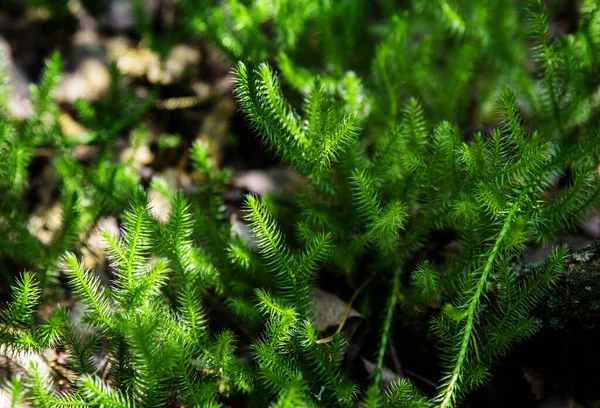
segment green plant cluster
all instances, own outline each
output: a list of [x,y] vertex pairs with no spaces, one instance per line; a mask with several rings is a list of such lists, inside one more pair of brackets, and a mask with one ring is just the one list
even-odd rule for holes
[[[0,164],[0,209],[0,253],[21,264],[35,268],[42,286],[56,277],[60,259],[66,250],[74,250],[80,234],[87,234],[99,218],[111,214],[118,214],[125,208],[131,191],[137,187],[139,178],[132,166],[115,165],[113,155],[115,143],[123,130],[132,128],[144,113],[151,101],[140,101],[131,93],[120,86],[120,77],[115,67],[112,71],[112,84],[105,99],[95,106],[86,101],[80,100],[74,106],[77,116],[87,128],[86,132],[76,137],[64,135],[60,123],[60,110],[52,97],[63,68],[59,54],[55,53],[47,61],[41,80],[32,89],[35,114],[23,119],[13,117],[8,107],[9,88],[5,68],[1,74],[2,92],[0,98],[0,149],[3,159]],[[33,168],[43,166],[45,160],[52,161],[58,190],[60,194],[60,206],[63,220],[60,229],[54,232],[52,241],[48,246],[31,234],[27,226],[27,219],[32,210],[26,198],[36,191],[30,184]],[[84,145],[99,149],[90,163],[76,160],[73,155],[74,147]],[[14,272],[7,269],[9,265],[3,263],[0,267],[3,276],[11,276]],[[136,139],[145,137],[141,128]]]
[[[112,92],[100,104],[75,103],[77,114],[90,130],[81,140],[64,136],[58,125],[59,111],[51,95],[60,73],[60,58],[54,54],[34,92],[36,115],[19,121],[8,113],[4,92],[0,101],[0,254],[29,268],[13,286],[13,299],[0,315],[0,338],[7,354],[57,347],[67,350],[74,379],[63,393],[34,364],[3,387],[16,403],[23,400],[45,407],[221,406],[225,403],[280,407],[328,406],[453,407],[489,379],[492,365],[540,327],[530,312],[561,275],[568,249],[561,247],[522,274],[511,263],[529,248],[576,227],[599,202],[598,161],[600,153],[599,103],[600,7],[595,0],[582,0],[576,27],[560,36],[551,29],[552,12],[538,2],[434,0],[391,1],[233,0],[180,0],[178,4],[189,25],[180,28],[206,37],[231,57],[235,79],[234,94],[249,125],[278,160],[304,176],[305,186],[291,200],[247,195],[243,212],[252,239],[233,234],[224,212],[223,192],[229,180],[229,171],[217,168],[206,145],[195,142],[189,156],[202,184],[187,197],[157,179],[151,183],[170,203],[169,219],[164,223],[151,216],[149,200],[132,165],[114,163],[110,149],[123,132],[134,127],[148,105],[121,90],[116,72]],[[327,343],[315,327],[311,292],[326,271],[354,282],[373,281],[362,296],[370,300],[385,286],[387,299],[384,311],[363,307],[365,315],[382,317],[370,383],[357,384],[345,358],[347,340],[339,332]],[[426,394],[405,378],[381,392],[382,374],[395,317],[411,318],[409,310],[433,315],[430,327],[438,340],[442,374],[436,392]],[[51,243],[43,244],[27,230],[26,192],[32,160],[40,148],[50,148],[61,189],[62,224]],[[104,231],[113,279],[107,286],[78,259],[83,239],[101,216],[116,214],[122,222],[120,237]],[[45,319],[37,317],[40,298],[57,290],[56,277],[64,273],[72,293],[86,308],[80,323],[62,306]],[[453,231],[460,249],[442,262],[427,247],[440,231]],[[94,145],[100,150],[91,163],[81,163],[70,154],[77,145]],[[233,328],[209,318],[206,304],[220,301]],[[98,368],[96,354],[106,355],[110,365]]]

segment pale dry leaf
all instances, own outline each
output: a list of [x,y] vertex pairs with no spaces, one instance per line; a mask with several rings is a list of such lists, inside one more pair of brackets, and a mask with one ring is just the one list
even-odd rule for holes
[[35,352],[18,352],[2,344],[0,347],[0,367],[8,367],[13,372],[23,372],[24,368],[26,371],[31,365],[31,363],[37,364],[39,373],[43,376],[49,376],[50,370],[42,354]]
[[49,245],[53,241],[55,232],[60,228],[62,221],[62,209],[60,203],[57,203],[50,207],[38,207],[29,217],[27,226],[30,233],[37,238],[45,245]]
[[589,235],[594,238],[600,238],[600,215],[599,211],[595,211],[597,212],[591,216],[582,226],[582,229]]
[[111,80],[110,74],[106,65],[98,58],[93,57],[85,59],[79,63],[75,71],[63,74],[60,83],[57,88],[55,94],[57,102],[72,104],[78,99],[82,99],[92,101],[96,101],[104,95],[110,86]]
[[106,258],[104,250],[107,244],[101,234],[101,230],[109,230],[115,237],[120,237],[120,231],[116,217],[112,216],[101,218],[97,222],[96,226],[90,234],[85,244],[81,249],[83,266],[88,269],[94,269],[99,265],[103,264]]
[[0,58],[2,62],[0,69],[6,69],[8,76],[7,80],[8,84],[8,110],[10,114],[20,119],[24,119],[34,114],[33,106],[31,102],[30,82],[20,68],[14,62],[12,58],[11,47],[4,37],[0,36]]
[[206,101],[210,98],[212,90],[210,85],[207,83],[199,80],[191,83],[190,87],[193,91],[197,99],[197,103],[202,103]]
[[259,195],[288,193],[292,194],[298,191],[305,185],[305,181],[301,175],[290,168],[284,167],[275,167],[263,170],[252,170],[246,171],[236,176],[232,182],[235,186]]
[[[348,304],[335,295],[318,288],[313,289],[313,313],[315,317],[315,323],[318,331],[322,332],[332,327],[337,327],[341,322],[347,310]],[[348,317],[363,317],[355,309],[351,308]]]
[[203,120],[201,128],[198,134],[197,138],[208,146],[212,158],[218,166],[221,162],[223,157],[223,151],[226,145],[231,119],[235,112],[236,106],[232,97],[226,97],[218,101],[214,107]]
[[59,117],[59,125],[63,134],[68,137],[75,138],[79,138],[87,132],[87,129],[73,118],[71,115],[65,112],[62,112]]
[[151,188],[148,195],[150,202],[149,210],[152,216],[160,222],[165,223],[168,221],[171,210],[171,206],[168,198],[161,193],[157,190],[153,188]]
[[536,371],[531,368],[527,367],[523,367],[523,374],[526,380],[530,387],[531,391],[534,396],[536,401],[541,400],[543,396],[544,386],[544,378]]
[[[381,371],[381,387],[386,388],[388,387],[401,378],[402,377],[387,367],[384,366]],[[375,372],[376,364],[375,364],[363,357],[362,356],[362,360],[366,371],[371,375]]]
[[231,226],[230,231],[232,237],[238,237],[242,239],[246,244],[250,248],[254,251],[258,251],[258,244],[255,238],[251,233],[249,225],[242,220],[240,218],[237,213],[233,213],[230,218],[230,224]]

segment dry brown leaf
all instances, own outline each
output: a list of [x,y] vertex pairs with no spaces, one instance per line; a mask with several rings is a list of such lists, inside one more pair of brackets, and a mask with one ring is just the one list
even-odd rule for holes
[[244,189],[259,195],[263,195],[275,193],[288,193],[292,194],[300,189],[304,186],[305,182],[301,175],[289,168],[285,167],[276,167],[263,170],[250,170],[242,173],[235,177],[232,182],[234,186]]
[[536,401],[541,400],[543,396],[544,386],[544,381],[543,376],[536,371],[531,368],[527,367],[523,367],[523,374],[526,380],[530,387],[531,391],[534,396]]
[[86,242],[82,247],[81,250],[83,258],[82,262],[85,268],[90,269],[96,268],[99,265],[103,264],[106,258],[104,250],[106,243],[101,234],[101,230],[108,230],[114,235],[118,237],[120,236],[120,231],[117,220],[114,216],[109,216],[98,220],[96,226],[90,234]]
[[31,103],[31,94],[29,89],[30,83],[19,67],[15,65],[12,58],[11,47],[4,37],[0,36],[0,69],[6,69],[8,72],[8,83],[9,87],[8,104],[8,109],[11,114],[18,118],[23,119],[30,116],[34,113],[33,107]]
[[170,200],[157,190],[153,188],[151,188],[148,194],[150,201],[149,210],[151,215],[161,223],[165,223],[168,221],[171,209]]
[[240,219],[239,215],[237,213],[233,213],[230,218],[231,232],[231,237],[240,237],[246,244],[250,248],[254,251],[258,251],[258,244],[256,240],[252,234],[251,234],[249,225]]
[[39,239],[43,244],[48,245],[51,243],[54,237],[54,233],[60,228],[62,221],[62,211],[60,203],[57,203],[50,207],[38,207],[29,217],[27,226],[30,233]]
[[592,237],[596,238],[600,238],[600,213],[596,210],[596,214],[592,215],[582,226],[582,228],[586,233]]
[[202,103],[209,99],[212,91],[211,87],[208,83],[198,80],[193,82],[190,86],[195,94],[197,99],[197,103]]
[[65,136],[70,137],[76,138],[80,137],[87,132],[86,128],[78,122],[74,120],[72,116],[68,113],[62,112],[59,117],[59,124],[62,132]]
[[[329,328],[338,326],[341,322],[347,310],[348,304],[335,295],[327,292],[316,287],[313,291],[313,313],[315,317],[316,326],[318,331],[323,332]],[[351,308],[348,317],[362,317],[355,309]]]
[[116,62],[117,67],[123,75],[137,78],[145,76],[151,83],[158,83],[163,85],[167,85],[181,78],[188,69],[199,64],[201,57],[200,50],[185,44],[180,44],[176,45],[172,48],[164,61],[161,60],[160,55],[151,49],[143,45],[133,46],[127,38],[121,36],[107,40],[107,48],[109,59]]
[[232,97],[226,97],[218,101],[213,108],[204,119],[199,132],[197,138],[207,145],[211,156],[217,166],[221,163],[225,146],[227,141],[227,137],[232,116],[235,112],[235,103]]

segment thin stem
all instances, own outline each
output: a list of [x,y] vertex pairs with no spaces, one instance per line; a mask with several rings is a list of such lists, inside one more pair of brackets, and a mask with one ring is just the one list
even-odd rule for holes
[[381,381],[381,371],[382,371],[386,348],[392,323],[394,313],[398,298],[400,269],[394,275],[392,281],[392,288],[388,302],[386,315],[383,326],[381,342],[379,347],[374,374],[374,386],[379,389]]
[[384,86],[387,91],[390,107],[390,116],[393,124],[395,120],[397,115],[397,109],[396,96],[394,92],[394,87],[387,73],[385,65],[385,60],[387,56],[388,51],[387,48],[382,50],[383,56],[379,61],[382,61],[378,64],[379,66],[380,74],[384,83]]
[[133,277],[133,267],[137,256],[136,252],[141,233],[143,221],[143,214],[138,214],[137,220],[134,233],[131,247],[129,249],[129,255],[127,258],[126,268],[127,278],[127,287],[131,289]]
[[466,360],[470,344],[475,341],[474,336],[476,315],[479,307],[481,297],[485,288],[489,274],[491,273],[503,242],[509,232],[513,219],[518,211],[523,193],[522,193],[512,206],[489,254],[476,286],[475,290],[468,303],[466,314],[466,322],[462,331],[462,335],[458,355],[454,367],[437,399],[439,408],[449,408],[453,406],[455,401],[456,393]]

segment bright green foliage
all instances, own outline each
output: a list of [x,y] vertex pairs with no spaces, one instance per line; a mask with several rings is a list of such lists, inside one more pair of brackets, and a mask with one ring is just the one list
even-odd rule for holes
[[413,384],[405,379],[401,379],[392,384],[386,393],[385,398],[386,406],[393,407],[420,408],[424,408],[430,406],[429,401],[418,393]]
[[[84,406],[99,404],[118,407],[143,406],[163,406],[173,392],[186,404],[208,406],[215,403],[217,392],[225,394],[235,391],[247,392],[251,389],[252,380],[244,363],[233,355],[235,344],[232,334],[226,331],[210,337],[207,331],[200,295],[214,279],[206,276],[215,272],[198,247],[184,240],[189,233],[189,207],[180,194],[172,196],[172,211],[168,224],[160,225],[150,217],[146,196],[139,190],[133,195],[129,209],[125,213],[121,239],[105,232],[115,278],[111,287],[104,287],[96,276],[84,269],[75,255],[68,253],[65,258],[70,287],[86,308],[81,321],[110,344],[107,353],[113,365],[108,374],[111,379],[112,388],[98,377],[93,354],[100,344],[95,336],[85,338],[72,324],[69,316],[59,309],[37,330],[25,326],[23,331],[6,335],[20,335],[17,339],[7,338],[7,344],[22,344],[26,336],[32,340],[29,349],[38,349],[44,344],[58,341],[68,349],[71,357],[70,367],[83,376],[73,392],[61,396],[52,391],[37,371],[32,374],[33,386],[27,389],[34,395],[58,406]],[[31,274],[25,274],[4,317],[4,321],[17,330],[22,320],[28,320],[39,292]],[[154,247],[161,251],[160,240],[165,236],[174,237],[180,244],[174,252],[161,259],[150,259]],[[171,271],[186,284],[169,288],[165,287]],[[164,289],[172,293],[173,304],[163,303]],[[160,233],[156,239],[152,234],[156,228]],[[17,312],[21,316],[17,321],[13,315]]]
[[11,408],[14,408],[20,404],[24,402],[24,383],[22,379],[16,376],[12,376],[9,380],[6,381],[3,387],[10,399],[11,403]]
[[[125,131],[133,128],[148,105],[122,89],[114,70],[112,91],[99,103],[76,102],[74,111],[89,131],[78,139],[66,138],[56,123],[60,112],[51,95],[61,69],[58,55],[51,57],[34,94],[35,115],[26,119],[12,118],[0,95],[0,189],[0,253],[32,268],[14,284],[13,299],[1,314],[0,341],[13,351],[37,351],[60,345],[69,353],[68,368],[76,374],[68,393],[58,393],[38,366],[4,386],[15,401],[26,399],[39,406],[223,406],[244,399],[253,406],[292,407],[342,406],[453,407],[490,378],[492,366],[539,328],[531,312],[562,274],[568,248],[561,246],[537,264],[526,264],[520,259],[527,250],[581,224],[600,199],[598,104],[600,52],[600,8],[594,0],[581,1],[578,24],[569,34],[558,35],[550,29],[552,14],[538,2],[437,0],[387,1],[181,0],[177,3],[195,30],[221,48],[234,62],[234,94],[249,125],[276,159],[298,172],[306,183],[295,196],[247,196],[241,215],[250,235],[232,233],[232,209],[224,201],[230,171],[218,168],[205,142],[194,142],[189,157],[198,184],[188,198],[156,177],[150,185],[171,203],[167,222],[154,219],[133,163],[113,164],[110,151]],[[318,332],[313,311],[313,290],[324,276],[362,286],[361,313],[379,325],[369,384],[363,389],[346,357],[346,339],[339,332],[330,339]],[[426,396],[405,377],[381,391],[383,371],[398,320],[407,326],[430,313],[442,363],[438,389]],[[61,190],[62,225],[45,245],[28,230],[24,194],[30,179],[29,168],[38,148],[50,145]],[[81,238],[107,214],[119,216],[121,235],[104,231],[110,263],[110,285],[80,262]],[[70,291],[85,308],[80,322],[61,306],[41,322],[35,311],[41,297],[57,286],[47,276],[57,277],[64,262]],[[74,145],[96,143],[100,152],[86,167],[71,156]],[[450,255],[433,248],[442,232],[453,235],[457,249]],[[131,138],[134,148],[146,138],[145,128],[138,127]],[[96,355],[108,355],[109,368],[97,367]]]
[[[59,109],[52,94],[59,81],[62,63],[59,54],[55,53],[48,59],[39,83],[32,87],[34,114],[23,119],[15,118],[8,109],[7,100],[0,99],[0,150],[3,159],[0,163],[0,194],[3,198],[0,202],[0,253],[41,273],[42,288],[55,279],[59,261],[66,250],[75,249],[79,233],[88,233],[98,219],[108,214],[120,212],[125,208],[129,194],[138,184],[138,176],[131,166],[115,164],[112,159],[114,145],[109,142],[134,123],[147,108],[147,104],[134,104],[134,97],[120,89],[118,73],[113,71],[113,82],[110,93],[97,108],[81,101],[76,104],[88,128],[87,132],[78,137],[66,136],[59,125]],[[43,243],[27,226],[27,219],[33,210],[27,207],[25,198],[30,180],[29,169],[36,160],[47,160],[51,161],[58,180],[57,186],[51,186],[51,192],[60,191],[61,226],[53,232],[51,243]],[[84,164],[74,159],[73,152],[77,145],[99,143],[99,153],[92,163]],[[127,120],[115,120],[124,112],[128,112]],[[4,83],[5,70],[0,70],[0,82]]]
[[282,159],[300,169],[307,175],[316,181],[321,180],[330,169],[333,162],[337,161],[340,152],[355,139],[357,118],[355,112],[347,113],[328,98],[323,87],[316,80],[306,96],[304,108],[305,117],[301,118],[287,102],[284,98],[277,80],[268,65],[262,64],[255,69],[248,69],[243,63],[239,63],[235,71],[237,80],[236,94],[244,110],[257,130],[264,133],[264,139],[268,144]]
[[35,347],[34,339],[30,332],[20,332],[13,330],[28,326],[30,324],[38,302],[39,302],[40,290],[35,284],[33,274],[29,273],[24,273],[18,282],[13,294],[13,298],[11,303],[2,313],[1,318],[2,324],[1,339],[3,344],[14,344],[20,349],[28,350]]
[[[58,54],[54,54],[49,60],[39,85],[33,89],[36,113],[35,117],[22,121],[12,119],[7,105],[0,106],[0,149],[3,159],[0,164],[0,194],[3,198],[0,209],[2,216],[0,223],[1,239],[2,245],[0,250],[12,257],[29,261],[29,263],[45,269],[56,267],[56,252],[60,256],[67,247],[62,246],[63,242],[58,242],[46,252],[42,244],[27,230],[24,203],[20,199],[28,183],[28,167],[38,146],[54,142],[60,146],[62,142],[56,133],[57,108],[53,100],[52,93],[57,81],[61,63]],[[65,193],[65,213],[76,221],[74,203],[71,196]],[[64,224],[60,235],[65,238],[72,234],[73,225]],[[0,79],[4,78],[6,71],[0,73]]]
[[254,345],[254,354],[259,366],[258,374],[270,391],[283,395],[301,393],[309,402],[311,393],[319,396],[316,400],[335,401],[343,405],[350,405],[357,390],[353,384],[342,374],[338,365],[343,354],[344,342],[339,336],[330,344],[316,344],[318,334],[312,322],[311,290],[315,272],[319,262],[328,254],[330,235],[314,233],[304,249],[298,252],[288,249],[282,235],[267,208],[253,196],[248,196],[248,216],[253,234],[257,241],[259,250],[274,278],[276,298],[263,290],[257,291],[259,309],[268,318],[266,331],[262,339]]
[[371,386],[367,391],[361,407],[365,408],[388,407],[415,408],[426,408],[432,406],[427,398],[421,395],[412,383],[406,379],[400,379],[391,384],[384,395],[382,396],[377,387]]

